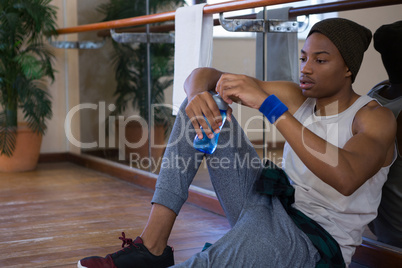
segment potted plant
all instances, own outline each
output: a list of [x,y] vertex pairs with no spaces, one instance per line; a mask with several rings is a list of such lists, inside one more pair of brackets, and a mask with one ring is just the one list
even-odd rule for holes
[[[44,34],[55,32],[56,22],[56,12],[55,7],[50,5],[51,0],[0,0],[0,117],[0,171],[23,171],[35,168],[39,153],[41,137],[46,132],[46,120],[51,118],[52,114],[50,95],[46,92],[47,78],[54,80],[54,70],[51,62],[54,55],[46,48],[43,38]],[[18,111],[22,114],[26,127],[19,127]],[[28,152],[29,147],[33,147],[38,151],[34,153]],[[23,142],[22,136],[29,138],[28,142]],[[15,159],[20,156],[26,157],[23,159]],[[33,145],[36,140],[39,144]],[[23,164],[29,164],[25,168]],[[12,164],[16,161],[16,165]]]
[[[147,121],[149,109],[147,100],[148,96],[147,75],[147,59],[146,44],[124,44],[113,41],[113,50],[112,59],[115,69],[115,75],[117,86],[114,94],[116,98],[114,115],[123,114],[129,106],[139,111],[139,115]],[[151,104],[162,104],[166,101],[164,92],[173,82],[173,66],[174,44],[151,44],[150,50],[151,60]],[[103,21],[107,21],[145,15],[146,11],[146,1],[135,1],[135,3],[123,0],[112,0],[99,6],[98,10],[107,16]],[[153,109],[153,139],[156,144],[163,144],[174,119],[171,110],[162,106]],[[184,4],[185,0],[150,0],[150,12],[155,13],[164,10],[170,10]],[[138,122],[133,121],[127,124],[125,131],[126,138],[129,142],[136,143],[147,130],[142,129]],[[128,153],[135,151],[144,156],[148,156],[148,141],[145,144],[136,150],[127,148]],[[163,149],[159,148],[152,148],[151,153],[153,157],[157,157],[163,153]]]

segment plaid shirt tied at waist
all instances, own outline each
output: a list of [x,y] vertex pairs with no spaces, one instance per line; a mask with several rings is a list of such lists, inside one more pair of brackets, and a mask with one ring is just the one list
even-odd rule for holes
[[298,228],[306,234],[320,254],[321,258],[316,265],[317,268],[331,267],[338,268],[344,268],[345,264],[343,258],[340,248],[336,240],[324,229],[316,222],[297,209],[291,206],[294,202],[294,196],[295,190],[290,183],[287,174],[273,163],[267,160],[259,180],[257,182],[257,192],[278,198],[287,212]]

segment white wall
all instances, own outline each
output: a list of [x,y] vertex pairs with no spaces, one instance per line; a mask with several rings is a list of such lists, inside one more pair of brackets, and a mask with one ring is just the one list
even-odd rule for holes
[[[53,117],[48,123],[48,129],[43,139],[41,149],[41,153],[64,152],[79,152],[79,149],[69,143],[64,130],[64,122],[67,114],[70,109],[79,103],[78,68],[78,50],[52,49],[56,59],[53,67],[57,70],[54,83],[49,88],[49,92],[52,97]],[[76,1],[66,0],[55,0],[51,3],[58,8],[57,23],[59,28],[77,26],[77,12]],[[76,139],[80,138],[79,123],[79,113],[73,119],[72,123],[68,128],[73,134]],[[57,40],[73,41],[78,39],[74,33],[73,35],[65,35],[59,36]]]

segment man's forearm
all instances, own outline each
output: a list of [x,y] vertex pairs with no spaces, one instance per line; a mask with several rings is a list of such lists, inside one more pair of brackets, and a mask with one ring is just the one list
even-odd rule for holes
[[222,74],[222,72],[212,68],[198,68],[192,71],[192,72],[186,80],[184,84],[184,89],[187,96],[190,101],[197,94],[205,91],[214,90],[217,82]]

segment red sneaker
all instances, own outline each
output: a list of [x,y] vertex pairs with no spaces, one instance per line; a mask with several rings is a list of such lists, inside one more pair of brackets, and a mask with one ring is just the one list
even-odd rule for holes
[[[143,244],[142,238],[138,237],[132,242],[132,239],[126,238],[123,231],[122,237],[119,237],[123,242],[121,250],[113,254],[109,254],[105,257],[92,256],[80,260],[77,265],[78,268],[162,268],[172,266],[174,265],[173,247],[167,246],[162,255],[156,256],[149,252],[147,248]],[[127,248],[123,246],[128,245]]]

